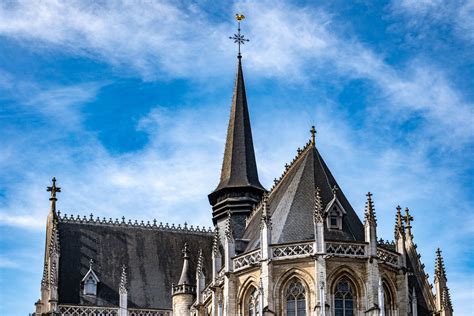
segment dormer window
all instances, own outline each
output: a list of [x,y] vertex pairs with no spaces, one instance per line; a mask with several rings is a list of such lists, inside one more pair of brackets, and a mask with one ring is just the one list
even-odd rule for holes
[[343,214],[336,205],[330,210],[328,218],[328,228],[330,229],[341,230],[342,228],[342,218]]
[[93,262],[91,259],[89,269],[82,280],[83,288],[83,294],[85,295],[92,296],[96,296],[97,294],[97,286],[100,281],[95,272],[94,273],[92,266]]
[[336,196],[334,196],[334,197],[327,206],[325,211],[326,217],[326,222],[328,229],[333,230],[342,230],[342,225],[343,217],[346,213],[346,212],[339,201],[338,200]]

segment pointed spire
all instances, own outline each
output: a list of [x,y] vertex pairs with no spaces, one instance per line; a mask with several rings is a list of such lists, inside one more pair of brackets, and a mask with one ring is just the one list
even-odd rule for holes
[[229,186],[253,186],[263,190],[263,186],[259,182],[256,165],[250,121],[246,96],[241,59],[239,57],[238,62],[236,80],[234,90],[226,143],[224,158],[221,175],[221,181],[217,188]]
[[446,281],[446,274],[443,257],[442,257],[440,248],[437,248],[436,252],[435,271],[435,278],[439,279],[444,278]]
[[184,259],[182,271],[178,284],[179,285],[187,284],[191,284],[190,272],[189,263],[189,255],[188,244],[187,241],[184,245],[182,252],[183,256],[181,257]]
[[367,196],[367,199],[365,211],[365,223],[368,224],[372,225],[376,225],[376,221],[375,210],[374,205],[372,199],[372,195],[369,191],[366,196]]
[[251,128],[243,75],[241,59],[238,59],[237,73],[236,77],[229,122],[223,163],[222,166],[220,182],[216,189],[211,195],[220,190],[227,188],[250,187],[263,191],[263,187],[259,181],[256,164]]
[[396,221],[394,231],[395,239],[398,239],[404,236],[404,231],[403,218],[401,212],[401,207],[398,205],[396,209],[397,210],[396,217]]
[[124,265],[122,265],[122,270],[120,282],[119,289],[119,293],[122,294],[127,294],[127,288],[128,284],[127,283],[127,279],[126,266]]
[[313,219],[315,223],[319,223],[323,222],[324,209],[323,206],[322,198],[320,193],[321,191],[319,187],[317,187],[315,191],[315,207],[313,217]]

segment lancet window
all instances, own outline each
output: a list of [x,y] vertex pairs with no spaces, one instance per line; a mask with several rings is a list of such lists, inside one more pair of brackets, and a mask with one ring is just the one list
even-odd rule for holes
[[386,283],[384,281],[383,285],[384,297],[384,306],[385,316],[391,316],[393,315],[392,311],[394,310],[393,301],[392,295],[390,290]]
[[291,280],[288,286],[285,294],[286,300],[286,316],[306,316],[306,294],[305,287],[299,279],[295,278]]
[[355,296],[355,292],[353,287],[350,281],[346,278],[342,278],[337,284],[335,289],[334,300],[335,316],[354,316]]

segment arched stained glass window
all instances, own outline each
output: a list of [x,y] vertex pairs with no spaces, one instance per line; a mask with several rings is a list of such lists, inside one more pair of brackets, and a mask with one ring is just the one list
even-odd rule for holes
[[342,278],[338,283],[336,287],[336,291],[334,296],[335,298],[335,316],[354,316],[354,310],[355,294],[350,282],[346,278]]
[[301,281],[295,278],[289,283],[286,293],[286,316],[306,316],[306,296],[305,289]]
[[259,315],[259,294],[258,290],[254,287],[251,291],[249,297],[248,295],[248,300],[247,304],[248,308],[248,315],[251,316],[255,316]]

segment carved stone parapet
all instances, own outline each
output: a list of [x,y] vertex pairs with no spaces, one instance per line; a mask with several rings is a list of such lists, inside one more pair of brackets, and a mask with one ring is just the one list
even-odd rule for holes
[[314,241],[309,242],[294,244],[280,245],[272,246],[272,253],[275,260],[287,259],[311,255],[313,254]]
[[336,256],[349,257],[367,257],[367,245],[359,243],[346,243],[330,242],[326,242],[326,253]]
[[234,258],[233,261],[234,271],[240,270],[248,267],[253,266],[260,264],[261,256],[260,248],[249,253],[244,254]]

